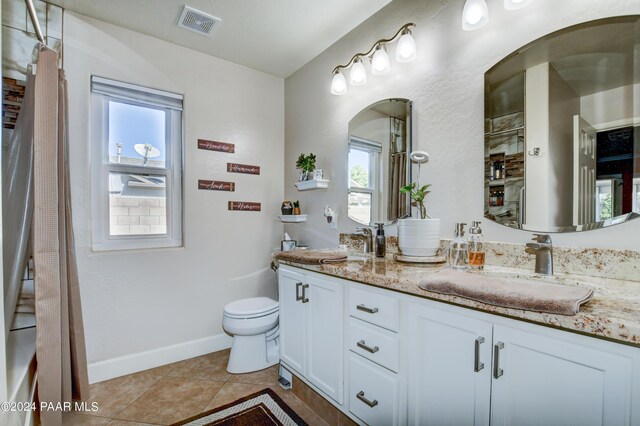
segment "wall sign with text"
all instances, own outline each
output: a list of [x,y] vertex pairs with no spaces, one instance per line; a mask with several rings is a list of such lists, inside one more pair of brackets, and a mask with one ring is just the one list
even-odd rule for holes
[[230,153],[235,153],[235,144],[221,142],[202,139],[198,139],[197,143],[198,149]]
[[261,203],[257,202],[252,202],[232,201],[228,201],[228,210],[233,211],[261,211]]
[[231,163],[227,163],[227,172],[248,174],[259,175],[260,173],[260,167],[258,166],[241,164]]
[[235,182],[228,182],[220,181],[208,180],[198,179],[198,189],[203,190],[207,190],[226,191],[235,192]]

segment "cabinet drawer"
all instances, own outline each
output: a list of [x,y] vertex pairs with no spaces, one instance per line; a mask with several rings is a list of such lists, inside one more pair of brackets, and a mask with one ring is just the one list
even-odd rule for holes
[[396,332],[399,330],[399,300],[394,297],[381,294],[352,287],[349,287],[349,315],[380,326]]
[[395,372],[398,372],[399,360],[399,341],[397,335],[381,328],[353,318],[349,319],[349,349],[354,352],[383,366]]
[[398,380],[396,375],[351,352],[350,356],[350,385],[349,406],[350,412],[369,425],[382,425],[386,426],[398,424]]

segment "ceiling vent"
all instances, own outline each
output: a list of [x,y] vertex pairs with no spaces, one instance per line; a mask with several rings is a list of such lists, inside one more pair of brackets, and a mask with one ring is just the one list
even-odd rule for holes
[[222,20],[195,9],[188,6],[184,6],[182,13],[178,21],[177,26],[196,33],[210,37],[212,34],[214,29],[218,26],[221,21]]

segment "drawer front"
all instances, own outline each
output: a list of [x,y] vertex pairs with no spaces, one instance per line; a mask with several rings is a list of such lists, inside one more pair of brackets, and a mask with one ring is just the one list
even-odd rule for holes
[[399,330],[399,300],[393,297],[352,287],[349,287],[349,315],[380,326],[396,332]]
[[395,372],[398,372],[399,364],[399,341],[396,334],[357,319],[351,318],[349,321],[349,349],[354,352],[378,364]]
[[350,412],[370,426],[378,425],[387,426],[398,424],[398,380],[396,375],[355,354],[349,354],[350,360],[350,385],[349,406]]

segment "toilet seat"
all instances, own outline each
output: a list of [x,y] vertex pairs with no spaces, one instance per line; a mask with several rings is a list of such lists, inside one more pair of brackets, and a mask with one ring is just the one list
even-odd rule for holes
[[227,304],[224,309],[224,315],[230,318],[235,318],[239,319],[246,318],[257,318],[269,315],[279,310],[279,303],[276,301],[266,297],[257,297],[253,298],[243,299]]

